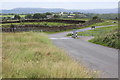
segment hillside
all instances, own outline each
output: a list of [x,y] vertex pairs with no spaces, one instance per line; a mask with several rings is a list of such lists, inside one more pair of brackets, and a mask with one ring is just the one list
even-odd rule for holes
[[97,13],[101,14],[106,13],[104,14],[109,13],[118,13],[118,9],[117,8],[111,9],[93,9],[81,10],[73,9],[69,9],[55,8],[13,8],[15,9],[7,10],[2,10],[2,13],[6,13],[4,14],[11,13],[19,13],[20,14],[25,13],[23,14],[32,13],[39,13],[52,12],[76,12],[89,13]]

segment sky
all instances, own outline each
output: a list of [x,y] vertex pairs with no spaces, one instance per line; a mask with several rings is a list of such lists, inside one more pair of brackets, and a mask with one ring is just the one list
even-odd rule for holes
[[0,4],[0,9],[6,9],[21,8],[57,8],[72,9],[106,9],[117,8],[118,6],[118,4],[119,0],[1,0],[0,2],[1,6]]

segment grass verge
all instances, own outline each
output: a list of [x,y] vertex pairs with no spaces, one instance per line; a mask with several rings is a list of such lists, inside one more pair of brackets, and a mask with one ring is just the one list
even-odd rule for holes
[[105,34],[104,34],[97,36],[93,39],[89,40],[90,42],[98,44],[105,46],[112,47],[113,48],[120,49],[120,43],[119,39],[120,35],[120,29],[116,29],[116,30],[111,31]]
[[3,66],[3,72],[2,77],[5,78],[91,78],[96,77],[96,71],[94,72],[87,69],[83,66],[72,60],[66,55],[64,51],[62,51],[54,46],[44,33],[27,32],[23,32],[21,33],[3,33],[3,50],[2,59],[3,63],[2,68]]

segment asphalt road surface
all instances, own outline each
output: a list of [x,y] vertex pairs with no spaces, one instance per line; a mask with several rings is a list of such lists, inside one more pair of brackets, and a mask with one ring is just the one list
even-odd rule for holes
[[[67,53],[68,51],[68,55],[69,55],[74,59],[85,65],[87,67],[92,70],[95,70],[100,71],[100,76],[98,77],[103,78],[118,78],[118,50],[116,49],[110,48],[103,46],[91,43],[81,39],[74,39],[70,37],[65,37],[66,35],[67,34],[72,32],[60,32],[62,33],[50,34],[49,37],[53,42],[56,46],[66,51]],[[89,30],[91,30],[91,28],[86,28],[82,29],[79,29],[78,32]],[[105,26],[98,26],[95,28],[105,27],[112,26],[114,25],[109,25]]]

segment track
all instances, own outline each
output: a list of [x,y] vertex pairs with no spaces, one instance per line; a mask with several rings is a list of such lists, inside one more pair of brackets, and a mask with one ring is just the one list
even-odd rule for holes
[[[116,49],[110,48],[95,44],[91,43],[81,39],[74,39],[69,37],[65,37],[66,33],[67,34],[71,32],[61,32],[63,33],[58,33],[49,35],[49,37],[53,42],[56,46],[64,50],[74,59],[81,62],[83,64],[89,68],[93,70],[97,70],[101,72],[99,77],[102,78],[118,78],[118,50]],[[89,30],[92,28],[86,28],[82,29],[79,29],[78,32],[83,31]],[[104,27],[113,26],[115,25],[107,25],[105,26],[97,26],[96,28]]]

